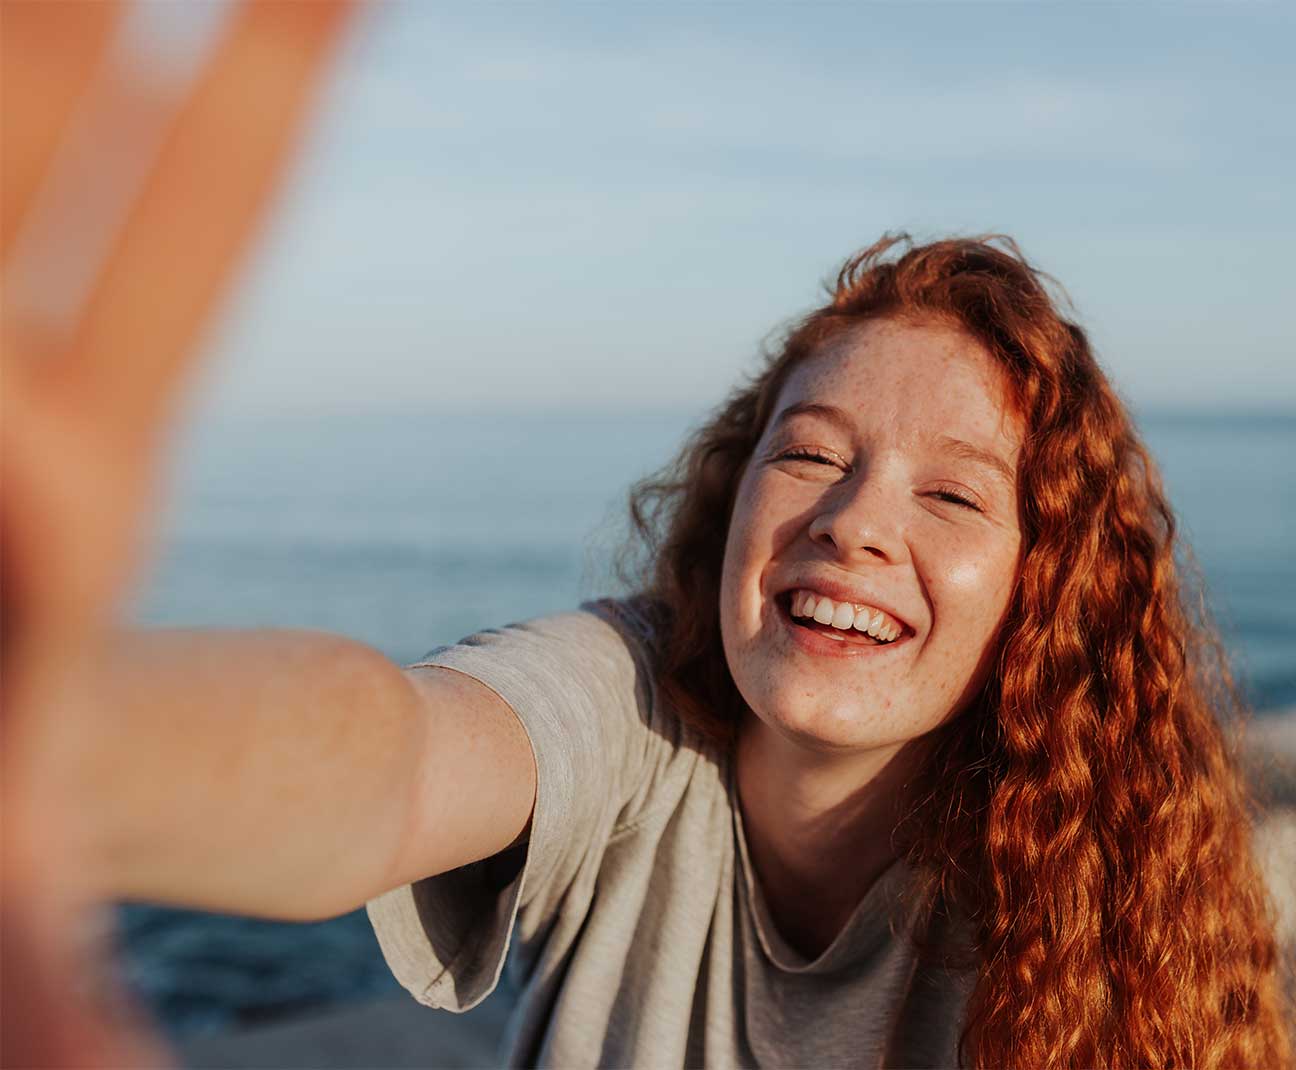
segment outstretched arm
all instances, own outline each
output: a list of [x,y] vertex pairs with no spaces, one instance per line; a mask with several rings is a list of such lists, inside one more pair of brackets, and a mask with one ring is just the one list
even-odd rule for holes
[[73,787],[91,819],[100,894],[287,920],[317,920],[348,912],[387,889],[491,855],[520,837],[535,798],[535,768],[526,734],[508,706],[483,684],[446,668],[403,670],[369,646],[339,636],[307,631],[151,631],[116,634],[105,648],[97,675],[100,704],[76,730],[82,759]]

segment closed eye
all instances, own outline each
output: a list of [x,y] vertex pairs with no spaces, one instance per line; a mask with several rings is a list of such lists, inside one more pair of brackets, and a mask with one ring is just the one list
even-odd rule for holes
[[[801,461],[820,466],[828,466],[848,469],[847,464],[834,454],[812,447],[792,447],[774,456],[775,462],[788,460]],[[976,501],[957,487],[945,486],[933,491],[933,496],[943,501],[977,512],[984,511]]]
[[824,452],[818,452],[811,448],[803,447],[798,447],[783,452],[775,459],[782,460],[802,460],[814,463],[835,466],[840,466],[840,461],[834,456]]
[[969,508],[979,512],[983,511],[975,501],[958,490],[951,488],[942,488],[934,493],[934,496],[942,500]]

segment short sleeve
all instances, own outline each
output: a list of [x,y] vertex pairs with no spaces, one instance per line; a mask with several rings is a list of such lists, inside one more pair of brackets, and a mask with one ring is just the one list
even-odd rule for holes
[[519,909],[540,895],[553,902],[602,851],[626,804],[638,796],[652,746],[650,724],[654,689],[645,620],[624,603],[606,601],[584,604],[579,610],[480,632],[452,646],[438,648],[412,666],[443,666],[470,675],[495,691],[515,712],[529,737],[537,767],[537,796],[528,840],[490,858],[386,892],[365,905],[383,953],[397,980],[421,1003],[458,1012],[470,1010],[497,986]]

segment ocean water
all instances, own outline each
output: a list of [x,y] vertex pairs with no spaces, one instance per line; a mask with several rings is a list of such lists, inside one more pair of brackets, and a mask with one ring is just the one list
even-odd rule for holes
[[[611,553],[621,542],[626,487],[670,458],[701,412],[401,412],[226,417],[194,424],[177,445],[153,555],[130,611],[131,620],[148,626],[299,627],[336,631],[366,642],[404,664],[478,629],[573,607],[580,599],[609,591]],[[1258,710],[1296,705],[1296,416],[1152,413],[1140,424],[1164,474],[1185,537],[1203,571],[1210,605],[1249,697]],[[363,910],[319,924],[285,924],[125,903],[119,907],[120,975],[173,1038],[254,1022],[328,1004],[401,991],[386,969]]]

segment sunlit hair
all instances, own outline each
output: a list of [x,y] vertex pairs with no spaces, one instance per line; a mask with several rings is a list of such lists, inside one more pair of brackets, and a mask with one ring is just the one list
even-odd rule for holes
[[719,587],[727,528],[739,480],[791,370],[860,322],[884,316],[956,326],[982,345],[1005,371],[1011,402],[1026,429],[1018,470],[1022,561],[987,682],[971,706],[930,734],[925,762],[908,785],[894,844],[920,874],[915,942],[935,946],[938,917],[967,919],[974,933],[976,982],[958,1047],[962,1065],[980,1067],[1288,1067],[1285,980],[1274,935],[1275,914],[1253,854],[1250,831],[1259,806],[1241,774],[1237,740],[1245,714],[1214,631],[1175,562],[1175,522],[1155,467],[1078,326],[1061,317],[1051,280],[1028,264],[1013,240],[1000,236],[920,244],[889,235],[845,263],[825,304],[794,325],[755,377],[735,391],[689,439],[673,465],[634,488],[630,511],[643,555],[635,587],[661,618],[660,688],[691,725],[722,744],[731,742],[742,706],[720,640]]

